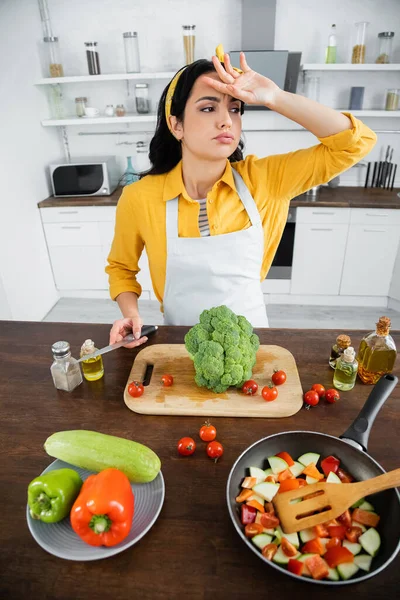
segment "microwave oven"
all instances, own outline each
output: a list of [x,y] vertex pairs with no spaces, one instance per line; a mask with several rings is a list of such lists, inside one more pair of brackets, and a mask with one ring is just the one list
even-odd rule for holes
[[55,197],[107,196],[112,194],[118,185],[120,177],[115,156],[101,156],[97,157],[87,157],[75,159],[71,159],[70,162],[61,162],[50,164],[50,176],[53,193]]

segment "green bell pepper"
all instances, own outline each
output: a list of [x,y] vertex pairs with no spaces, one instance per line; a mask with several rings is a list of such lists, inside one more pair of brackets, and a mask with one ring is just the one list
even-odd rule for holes
[[73,504],[79,493],[83,482],[78,473],[72,469],[65,468],[57,470],[50,471],[32,480],[28,487],[28,503],[31,517],[42,521],[46,523],[55,523],[61,521],[69,514]]

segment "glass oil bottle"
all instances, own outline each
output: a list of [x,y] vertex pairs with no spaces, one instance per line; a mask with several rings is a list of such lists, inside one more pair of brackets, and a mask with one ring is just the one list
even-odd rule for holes
[[[104,368],[102,358],[100,354],[99,356],[82,361],[82,369],[84,377],[89,381],[95,381],[101,379],[104,374]],[[81,348],[81,352],[80,354],[81,358],[87,354],[91,354],[97,350],[92,340],[88,339],[84,343]]]
[[389,332],[390,330],[391,322],[388,317],[382,316],[376,325],[376,331],[369,334],[362,339],[359,348],[357,357],[359,364],[359,369],[358,373],[362,382],[366,384],[374,384],[385,374],[391,372],[395,363],[397,353],[395,343]]
[[344,350],[343,354],[337,359],[335,371],[333,379],[333,384],[336,389],[343,391],[349,391],[354,387],[357,375],[358,367],[358,363],[355,357],[355,352],[354,348],[350,346]]
[[329,364],[331,368],[335,369],[337,359],[342,355],[346,348],[348,348],[351,344],[351,340],[349,336],[341,334],[336,339],[336,343],[332,346],[329,360]]

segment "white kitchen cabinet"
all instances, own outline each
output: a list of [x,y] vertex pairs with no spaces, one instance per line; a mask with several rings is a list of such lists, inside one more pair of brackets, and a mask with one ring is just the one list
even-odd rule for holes
[[[349,233],[343,270],[342,280],[340,290],[340,295],[367,296],[388,296],[400,238],[400,230],[398,225],[358,224],[352,224],[349,229]],[[389,211],[396,213],[395,217],[400,216],[400,211]],[[378,224],[380,211],[376,209]],[[369,214],[375,212],[370,210]]]
[[291,286],[291,294],[304,295],[338,295],[339,292],[349,227],[347,223],[302,223],[296,222],[295,239],[293,258]]
[[104,270],[104,260],[101,246],[56,246],[49,249],[53,273],[57,289],[62,290],[106,290],[108,286],[107,281],[107,276]]

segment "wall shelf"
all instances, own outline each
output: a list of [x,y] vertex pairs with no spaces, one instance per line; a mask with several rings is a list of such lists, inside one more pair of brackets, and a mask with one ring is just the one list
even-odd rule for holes
[[175,72],[142,72],[138,73],[129,73],[96,75],[70,76],[64,77],[44,78],[37,81],[34,85],[48,85],[74,83],[91,83],[112,81],[125,80],[170,80],[175,74]]
[[378,64],[374,63],[358,64],[347,63],[325,64],[324,63],[320,64],[316,63],[316,64],[307,63],[301,66],[302,71],[375,71],[379,72],[396,71],[400,72],[400,63],[390,64]]
[[89,125],[100,125],[136,123],[155,123],[158,117],[154,114],[142,115],[132,114],[128,114],[123,117],[119,117],[115,116],[111,117],[104,116],[92,118],[78,117],[74,117],[59,119],[46,119],[41,121],[42,126],[46,127],[65,126],[80,126],[85,127]]

